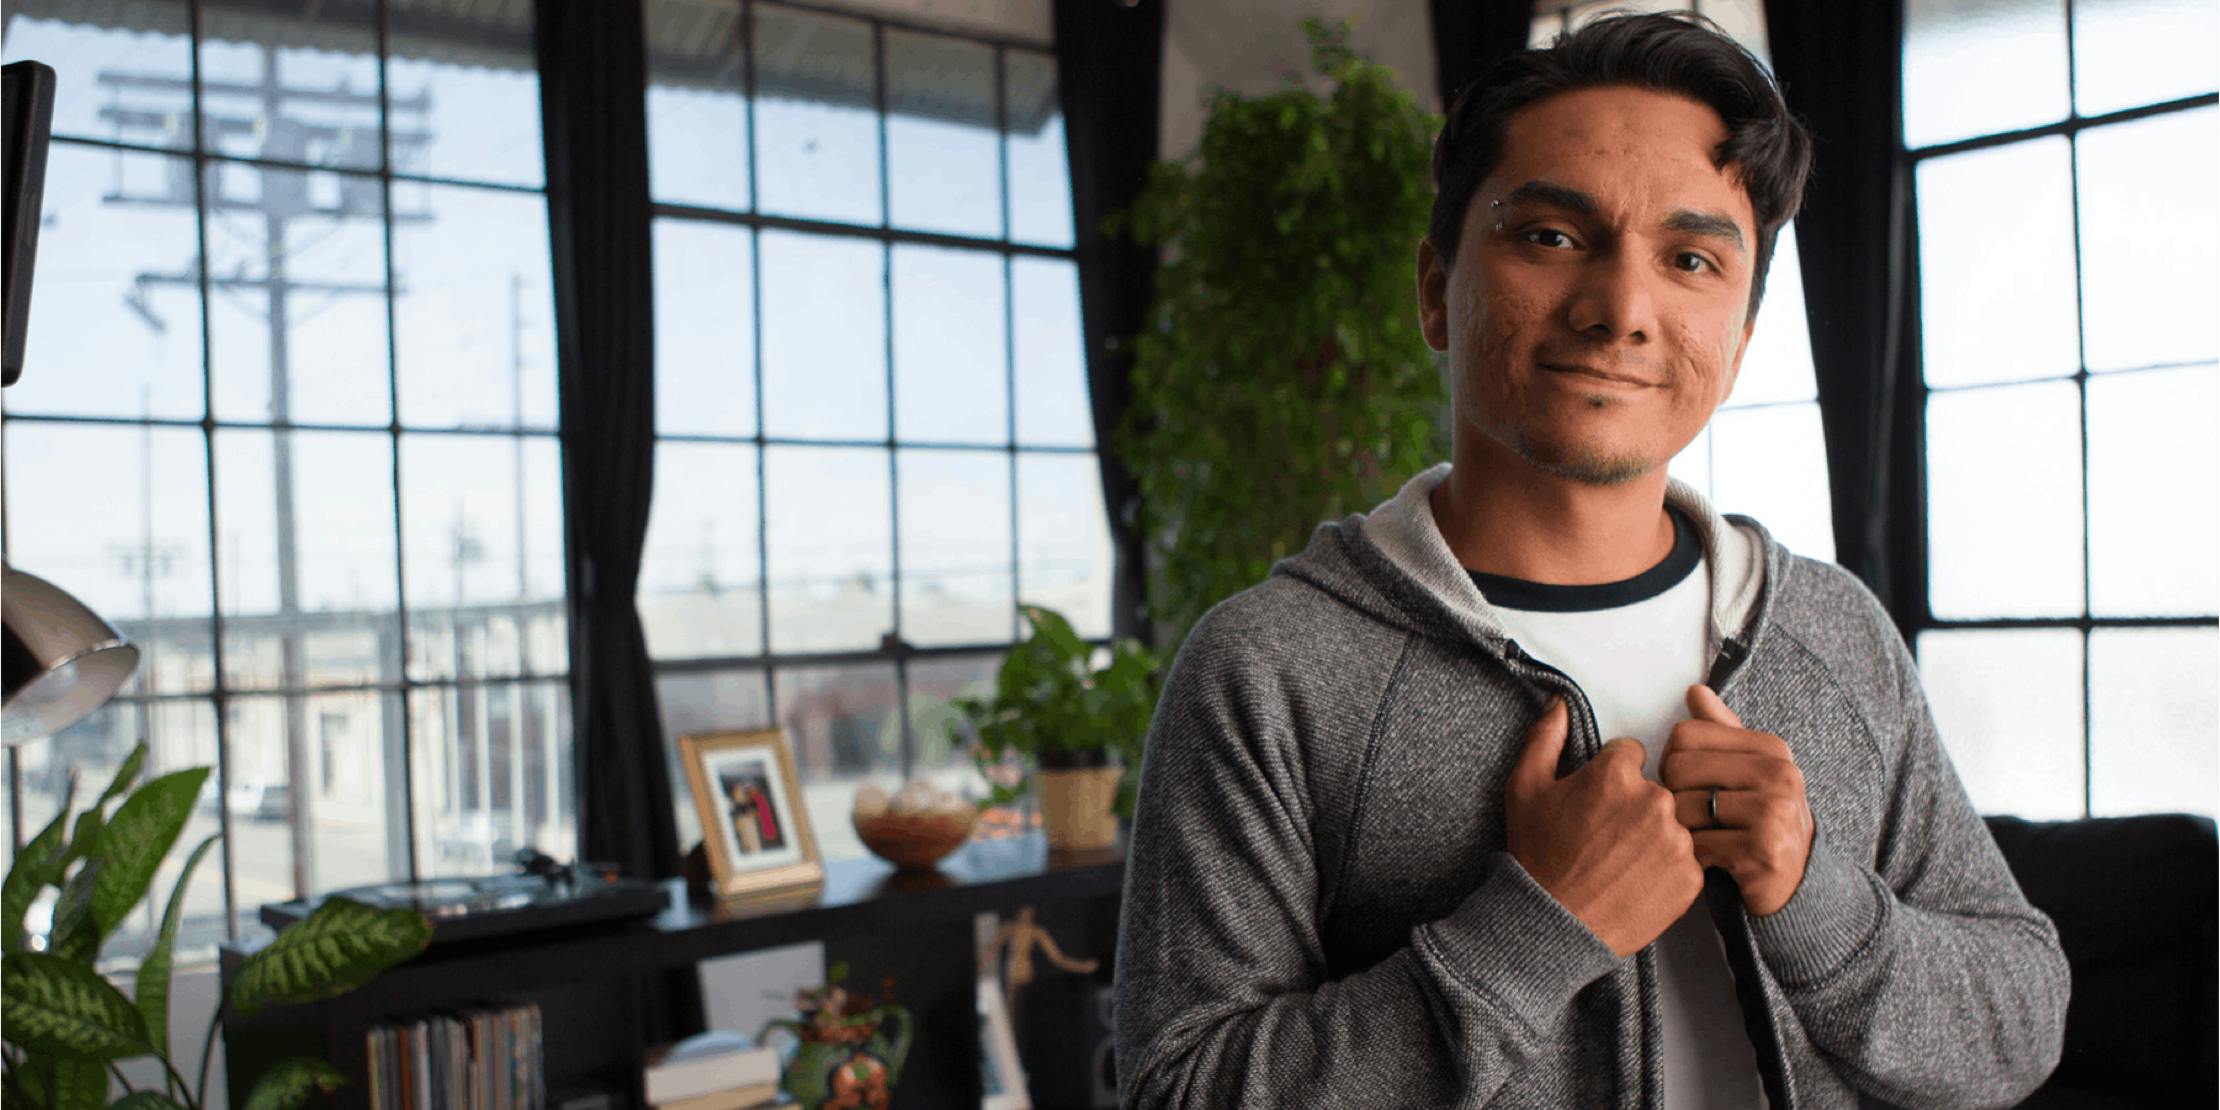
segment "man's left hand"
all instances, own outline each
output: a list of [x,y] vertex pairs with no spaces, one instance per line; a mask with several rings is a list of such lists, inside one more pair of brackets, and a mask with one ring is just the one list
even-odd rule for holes
[[[1759,916],[1770,915],[1787,903],[1802,881],[1816,826],[1806,798],[1804,780],[1785,741],[1774,735],[1745,729],[1737,715],[1708,686],[1694,685],[1687,690],[1686,702],[1693,718],[1674,726],[1659,762],[1660,780],[1674,793],[1676,817],[1691,832],[1699,865],[1726,869],[1740,885],[1746,909]],[[1710,800],[1715,789],[1717,824],[1712,823]]]

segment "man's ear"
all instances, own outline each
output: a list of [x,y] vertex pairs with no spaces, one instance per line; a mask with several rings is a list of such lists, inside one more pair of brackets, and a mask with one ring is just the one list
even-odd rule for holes
[[1433,351],[1447,351],[1449,343],[1446,306],[1448,274],[1429,237],[1422,237],[1417,249],[1416,268],[1420,321],[1425,342]]

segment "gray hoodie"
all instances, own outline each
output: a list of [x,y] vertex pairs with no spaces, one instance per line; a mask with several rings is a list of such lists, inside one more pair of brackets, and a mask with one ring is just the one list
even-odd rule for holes
[[[1442,538],[1427,500],[1447,465],[1420,475],[1377,511],[1320,526],[1306,552],[1281,562],[1267,581],[1214,607],[1185,641],[1151,725],[1130,842],[1115,966],[1119,1095],[1126,1107],[1658,1107],[1663,1099],[1658,978],[1651,950],[1623,960],[1550,896],[1504,850],[1503,783],[1541,707],[1561,692],[1573,709],[1562,774],[1601,750],[1593,714],[1577,685],[1521,652]],[[1817,831],[1801,887],[1775,915],[1752,917],[1718,871],[1707,889],[1774,1108],[1857,1106],[1859,1091],[1904,1106],[2008,1106],[2042,1083],[2059,1057],[2069,977],[2051,922],[2026,902],[1949,764],[1903,641],[1869,592],[1841,568],[1792,555],[1747,518],[1722,518],[1692,489],[1675,481],[1667,496],[1699,525],[1711,582],[1715,687],[1747,727],[1783,736],[1804,774]]]

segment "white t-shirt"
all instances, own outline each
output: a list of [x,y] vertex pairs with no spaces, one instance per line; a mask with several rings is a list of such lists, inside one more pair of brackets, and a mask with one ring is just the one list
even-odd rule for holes
[[[1675,512],[1676,542],[1673,553],[1649,572],[1621,582],[1589,586],[1551,586],[1474,573],[1474,580],[1522,650],[1572,677],[1593,707],[1602,738],[1633,737],[1646,747],[1645,775],[1655,781],[1660,755],[1674,725],[1686,718],[1685,689],[1707,678],[1709,583],[1693,528]],[[1745,1030],[1724,946],[1702,898],[1657,940],[1667,1110],[1767,1107],[1754,1051]]]

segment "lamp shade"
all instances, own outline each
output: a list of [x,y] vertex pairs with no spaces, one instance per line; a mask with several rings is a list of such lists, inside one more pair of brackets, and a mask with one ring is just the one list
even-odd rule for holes
[[39,577],[7,567],[0,585],[0,624],[4,624],[4,645],[0,645],[0,740],[9,746],[54,734],[84,718],[112,697],[136,669],[140,653],[108,624],[71,595]]

